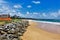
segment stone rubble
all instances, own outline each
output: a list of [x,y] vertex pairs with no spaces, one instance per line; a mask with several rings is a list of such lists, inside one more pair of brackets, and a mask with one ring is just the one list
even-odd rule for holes
[[29,22],[27,21],[23,21],[21,22],[15,22],[17,23],[13,22],[8,24],[3,25],[5,26],[0,26],[0,40],[23,40],[19,37],[24,35],[22,34],[27,30],[25,29],[29,26]]

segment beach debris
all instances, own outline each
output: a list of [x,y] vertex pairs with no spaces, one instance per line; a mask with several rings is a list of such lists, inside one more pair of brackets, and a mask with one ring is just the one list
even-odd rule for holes
[[28,21],[24,21],[20,22],[15,22],[7,24],[3,25],[5,26],[0,26],[0,40],[23,40],[19,37],[22,36],[23,36],[23,35],[26,30],[26,29],[29,25]]

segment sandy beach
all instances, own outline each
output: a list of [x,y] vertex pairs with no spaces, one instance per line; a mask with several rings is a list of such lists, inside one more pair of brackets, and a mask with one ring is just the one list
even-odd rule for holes
[[[27,30],[24,34],[22,38],[24,40],[60,40],[60,34],[52,33],[42,29],[36,26],[38,26],[38,23],[31,21],[29,23],[30,25],[27,29]],[[42,25],[44,24],[39,24]]]

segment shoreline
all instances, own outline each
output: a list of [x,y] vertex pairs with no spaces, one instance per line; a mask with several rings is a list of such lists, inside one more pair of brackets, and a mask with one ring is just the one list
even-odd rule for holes
[[[33,20],[29,20],[29,22],[31,22],[35,23],[36,27],[43,30],[51,33],[60,34],[60,23],[57,24],[57,23],[45,22],[41,22],[37,21],[39,22]],[[33,24],[32,23],[32,25],[33,25]]]
[[39,21],[31,20],[27,20],[30,21],[38,23],[46,23],[53,24],[60,25],[60,23],[59,22],[55,22],[43,21]]
[[[60,34],[58,34],[52,33],[42,29],[37,27],[38,23],[33,21],[29,21],[30,26],[28,27],[26,32],[24,34],[22,38],[24,40],[60,40]],[[43,24],[42,23],[42,25],[43,25]]]

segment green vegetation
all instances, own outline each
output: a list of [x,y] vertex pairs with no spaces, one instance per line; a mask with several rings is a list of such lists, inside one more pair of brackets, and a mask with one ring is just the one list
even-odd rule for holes
[[22,20],[20,19],[15,19],[17,18],[11,20],[9,21],[0,21],[0,25],[9,24],[7,23],[16,22],[20,22]]
[[0,25],[2,25],[10,23],[12,21],[0,21]]
[[4,23],[6,22],[1,22],[0,20],[0,25],[6,24]]
[[12,22],[20,22],[22,20],[20,19],[12,19]]

